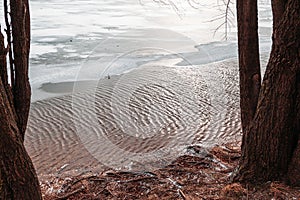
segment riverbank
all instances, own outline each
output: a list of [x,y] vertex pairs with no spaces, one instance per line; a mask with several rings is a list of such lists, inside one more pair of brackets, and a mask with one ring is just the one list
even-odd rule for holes
[[168,166],[153,171],[135,172],[108,170],[101,173],[87,174],[81,176],[60,178],[54,177],[41,183],[43,194],[45,200],[60,199],[132,199],[181,199],[185,200],[200,199],[296,199],[300,199],[300,188],[293,188],[278,182],[271,182],[261,185],[244,185],[237,183],[231,183],[231,176],[238,163],[240,156],[239,143],[231,143],[220,146],[216,146],[204,155],[200,146],[193,146],[188,148],[188,154],[179,157]]

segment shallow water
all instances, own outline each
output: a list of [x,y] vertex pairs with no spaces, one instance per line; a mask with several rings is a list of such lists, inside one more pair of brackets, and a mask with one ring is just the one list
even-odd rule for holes
[[[179,155],[186,151],[186,147],[192,144],[196,144],[206,147],[227,141],[240,139],[240,125],[238,105],[239,101],[238,94],[237,66],[235,60],[205,65],[201,68],[185,67],[180,68],[156,66],[146,66],[128,73],[121,76],[112,76],[108,79],[102,79],[98,82],[90,82],[83,87],[75,86],[81,90],[74,94],[36,102],[32,104],[27,134],[26,145],[40,174],[59,173],[78,170],[77,174],[87,169],[110,167],[117,169],[138,170],[147,170],[167,164]],[[56,85],[51,89],[55,90]]]

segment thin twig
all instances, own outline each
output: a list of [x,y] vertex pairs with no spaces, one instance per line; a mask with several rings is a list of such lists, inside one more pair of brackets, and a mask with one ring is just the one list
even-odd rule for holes
[[7,36],[7,40],[9,51],[9,63],[10,67],[11,81],[11,86],[13,89],[14,85],[14,72],[13,49],[12,41],[11,30],[11,26],[9,22],[9,17],[8,4],[7,0],[4,0],[4,13],[5,19],[6,29],[5,31]]
[[187,200],[187,198],[185,194],[184,194],[182,190],[178,189],[178,191],[183,200]]
[[61,197],[57,197],[56,200],[62,200],[70,198],[69,197],[74,195],[84,190],[84,188],[80,188],[76,190],[65,195]]
[[118,183],[125,183],[136,182],[149,179],[158,179],[155,177],[139,177],[141,178],[130,179],[128,180],[118,181]]

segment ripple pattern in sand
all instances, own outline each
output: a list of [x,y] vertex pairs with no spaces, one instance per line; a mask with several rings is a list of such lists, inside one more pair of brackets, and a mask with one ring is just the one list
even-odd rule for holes
[[159,167],[178,156],[188,145],[197,144],[207,147],[222,142],[240,137],[240,120],[238,108],[239,104],[237,65],[234,61],[226,61],[198,67],[163,67],[157,66],[137,69],[120,76],[113,76],[109,79],[103,79],[95,83],[94,87],[87,88],[84,92],[76,92],[72,95],[54,98],[38,102],[32,104],[26,140],[26,145],[40,174],[47,173],[62,173],[72,169],[79,172],[104,165],[108,167],[145,170],[150,167]]

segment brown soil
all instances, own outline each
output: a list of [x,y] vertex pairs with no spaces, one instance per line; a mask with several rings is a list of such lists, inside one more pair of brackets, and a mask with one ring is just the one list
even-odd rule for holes
[[45,200],[60,199],[68,199],[72,200],[83,199],[89,200],[92,199],[120,199],[124,200],[147,199],[180,199],[184,200],[203,199],[257,199],[261,200],[268,199],[291,199],[300,200],[300,188],[293,188],[278,182],[269,182],[262,185],[242,185],[238,183],[230,183],[231,175],[236,167],[240,156],[240,150],[235,143],[221,146],[216,146],[204,155],[200,147],[196,146],[189,148],[189,155],[185,155],[180,157],[171,164],[161,169],[150,172],[144,172],[134,173],[136,172],[106,171],[97,175],[89,175],[67,178],[56,178],[42,182],[42,187],[43,195]]

